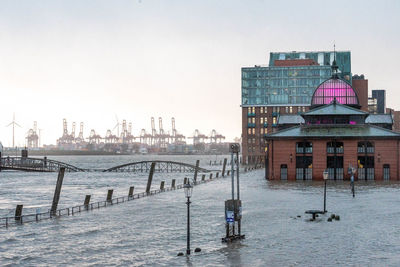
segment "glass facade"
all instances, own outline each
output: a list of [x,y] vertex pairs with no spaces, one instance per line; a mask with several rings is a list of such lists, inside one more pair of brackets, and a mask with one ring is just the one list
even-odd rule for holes
[[312,99],[312,105],[323,105],[332,103],[335,97],[338,103],[348,105],[358,105],[358,99],[356,94],[351,85],[342,80],[338,79],[329,79],[320,85],[315,91],[314,95]]
[[331,76],[331,66],[326,66],[312,65],[308,66],[274,67],[260,67],[242,68],[242,106],[254,106],[299,105],[308,106],[311,102],[311,98],[316,87]]
[[[269,66],[274,66],[275,60],[282,60],[303,59],[312,59],[320,65],[331,66],[334,59],[334,51],[330,51],[300,52],[292,51],[294,52],[271,52],[270,55]],[[351,51],[336,51],[336,61],[338,66],[341,73],[340,77],[350,82],[351,82]]]

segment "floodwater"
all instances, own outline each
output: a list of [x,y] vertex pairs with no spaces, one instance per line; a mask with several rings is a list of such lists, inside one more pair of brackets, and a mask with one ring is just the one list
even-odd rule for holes
[[[194,187],[191,208],[191,248],[201,247],[202,251],[187,257],[177,257],[177,252],[184,252],[186,248],[186,201],[182,190],[171,191],[105,208],[64,217],[0,229],[0,265],[5,266],[19,265],[34,266],[63,265],[96,266],[320,266],[400,266],[400,183],[356,182],[356,198],[351,196],[349,183],[328,181],[327,192],[327,214],[311,221],[304,211],[310,209],[323,209],[323,182],[272,182],[264,180],[264,169],[241,174],[241,196],[243,208],[242,233],[246,235],[246,239],[230,244],[220,243],[225,233],[224,214],[224,201],[231,196],[231,179],[224,178]],[[0,172],[0,215],[13,214],[16,204],[24,204],[24,213],[34,212],[39,206],[43,212],[49,208],[54,191],[57,174]],[[114,188],[114,197],[127,195],[129,186],[135,186],[135,192],[143,192],[147,179],[146,174],[141,175],[125,173],[65,173],[59,208],[82,204],[86,194],[91,194],[93,201],[105,200],[107,189]],[[222,167],[208,165],[210,160],[221,160],[222,156],[111,156],[84,156],[78,157],[51,157],[83,168],[105,168],[133,161],[153,158],[180,161],[194,164],[196,159],[200,158],[202,167],[217,169]],[[179,181],[189,174],[156,173],[153,179],[153,188],[158,188],[162,179],[169,185],[173,177]],[[326,221],[331,213],[340,214],[340,221]]]

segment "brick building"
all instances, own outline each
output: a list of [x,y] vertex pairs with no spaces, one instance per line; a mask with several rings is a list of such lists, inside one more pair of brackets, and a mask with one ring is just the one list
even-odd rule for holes
[[300,119],[291,118],[284,120],[293,126],[265,135],[267,179],[274,180],[323,180],[323,170],[328,169],[329,179],[336,180],[349,180],[348,167],[355,167],[357,171],[354,179],[363,180],[399,180],[400,176],[399,164],[400,134],[391,130],[391,116],[379,115],[371,115],[363,109],[357,91],[348,83],[337,76],[337,70],[334,63],[332,78],[319,85],[313,95],[311,101],[310,110],[302,114]]
[[338,77],[352,85],[358,97],[361,110],[368,111],[368,82],[363,75],[351,75],[351,55],[350,51],[335,52],[331,51],[319,51],[315,52],[271,52],[268,66],[255,65],[254,67],[242,67],[242,155],[243,163],[252,163],[264,161],[266,148],[265,135],[278,131],[283,125],[290,126],[294,123],[298,123],[299,115],[309,110],[312,96],[317,86],[332,77],[332,64],[334,59],[338,67]]

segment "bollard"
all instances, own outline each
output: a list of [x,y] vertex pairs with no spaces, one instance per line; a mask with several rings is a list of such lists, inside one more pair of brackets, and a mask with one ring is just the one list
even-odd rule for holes
[[57,208],[60,196],[63,180],[65,171],[65,167],[60,167],[58,175],[57,182],[53,199],[53,201],[51,209],[51,215],[55,215],[56,213]]
[[185,176],[183,184],[187,184],[188,182],[188,178],[186,177]]
[[160,190],[164,190],[165,181],[161,181],[160,188]]
[[107,202],[111,202],[112,205],[112,201],[113,189],[109,189],[107,195],[107,199],[106,200]]
[[219,176],[219,172],[216,172],[216,178],[220,177]]
[[172,179],[172,181],[171,188],[175,188],[176,179]]
[[134,186],[131,186],[129,189],[128,197],[133,197],[134,190]]
[[226,176],[225,175],[225,171],[227,163],[227,158],[224,158],[223,166],[222,173],[222,177]]
[[15,219],[16,221],[20,221],[22,224],[22,213],[23,205],[18,205],[16,206],[15,215]]
[[87,195],[85,196],[84,205],[86,210],[88,210],[89,202],[90,204],[91,195]]
[[152,162],[149,174],[146,190],[146,193],[149,194],[150,192],[152,180],[154,172],[155,166],[156,163],[154,162]]
[[202,181],[206,180],[205,179],[205,175],[203,173],[202,177]]
[[211,181],[212,177],[212,173],[211,172],[209,178]]

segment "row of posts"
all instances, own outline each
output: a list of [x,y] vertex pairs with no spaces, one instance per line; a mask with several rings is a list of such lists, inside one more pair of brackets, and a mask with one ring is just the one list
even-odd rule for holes
[[[56,186],[53,199],[52,205],[50,211],[50,216],[55,216],[59,202],[62,185],[65,172],[65,168],[61,167],[58,174]],[[155,161],[151,165],[150,171],[146,188],[146,193],[149,194],[151,186],[155,168]],[[17,205],[15,212],[15,220],[22,223],[22,215],[23,205]],[[89,208],[91,197],[91,195],[85,195],[84,205],[85,209]],[[108,189],[107,194],[106,201],[111,203],[114,189]],[[197,160],[193,178],[194,182],[197,182],[197,178],[199,165],[200,161]],[[222,177],[225,177],[225,172],[227,161],[226,157],[223,162]],[[130,186],[128,194],[128,197],[133,197],[134,191],[134,186]],[[165,190],[165,181],[161,181],[160,186],[160,190]],[[176,179],[172,179],[171,188],[176,188]],[[185,184],[189,183],[189,179],[185,176],[183,183]],[[213,173],[209,173],[209,179],[212,180],[213,178]],[[205,181],[206,176],[207,175],[203,174],[201,180]],[[216,178],[220,177],[219,176],[219,172],[216,172]],[[227,173],[228,177],[230,175],[230,171],[228,169]],[[38,220],[38,213],[36,216],[36,220]]]

